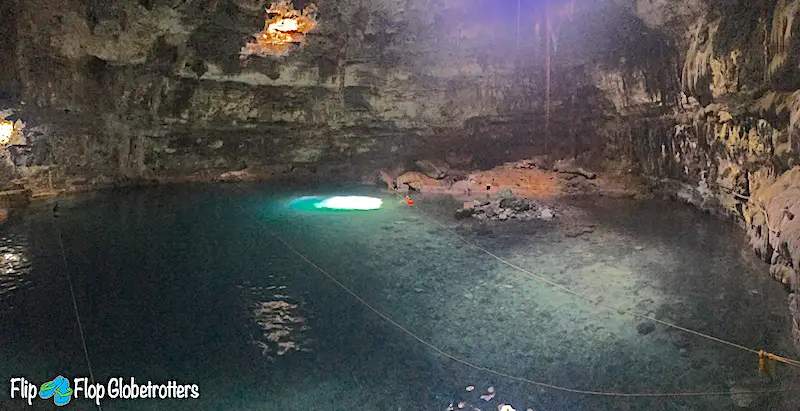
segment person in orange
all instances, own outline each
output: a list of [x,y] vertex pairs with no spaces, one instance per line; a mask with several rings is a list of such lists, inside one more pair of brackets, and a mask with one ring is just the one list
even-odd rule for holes
[[405,196],[405,201],[408,206],[413,206],[414,204],[414,202],[412,198],[408,195]]

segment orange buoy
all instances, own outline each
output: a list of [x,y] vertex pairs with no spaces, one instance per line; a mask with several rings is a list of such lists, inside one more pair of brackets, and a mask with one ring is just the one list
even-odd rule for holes
[[406,195],[405,200],[405,201],[408,206],[412,206],[414,205],[414,201],[413,200],[410,196]]

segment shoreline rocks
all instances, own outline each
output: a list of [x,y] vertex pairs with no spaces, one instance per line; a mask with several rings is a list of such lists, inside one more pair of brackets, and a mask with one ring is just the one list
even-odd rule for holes
[[797,272],[800,265],[800,219],[794,218],[800,211],[800,167],[795,167],[773,180],[764,181],[748,198],[743,213],[750,244],[759,258],[770,264],[770,276],[784,285],[789,293],[788,304],[792,319],[791,324],[793,341],[800,348],[800,296],[800,279]]
[[[602,190],[598,175],[577,165],[577,160],[573,159],[552,160],[547,156],[539,156],[508,163],[486,170],[475,170],[470,172],[451,168],[448,164],[431,160],[419,160],[414,163],[415,170],[405,170],[401,168],[393,170],[377,170],[375,179],[378,184],[387,185],[390,189],[401,193],[415,191],[427,194],[447,194],[472,198],[477,194],[495,196],[506,190],[512,190],[519,195],[529,198],[549,198],[554,197],[599,194]],[[546,219],[552,218],[551,212],[545,212],[542,217]],[[465,211],[460,214],[469,214]]]

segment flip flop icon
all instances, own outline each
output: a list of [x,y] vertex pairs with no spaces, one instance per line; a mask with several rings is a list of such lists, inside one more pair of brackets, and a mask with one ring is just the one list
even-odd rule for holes
[[62,376],[57,376],[54,380],[45,383],[41,386],[39,395],[43,399],[47,399],[51,398],[60,387],[65,383],[69,389],[69,382]]
[[71,400],[71,396],[74,390],[69,387],[69,383],[67,383],[62,385],[56,390],[54,398],[54,402],[56,406],[62,406],[67,404]]

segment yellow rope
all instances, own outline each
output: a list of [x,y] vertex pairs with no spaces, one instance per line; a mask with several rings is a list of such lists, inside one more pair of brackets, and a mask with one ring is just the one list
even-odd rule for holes
[[[516,376],[475,364],[447,352],[423,339],[374,307],[357,294],[292,246],[269,228],[265,228],[268,233],[280,242],[289,250],[318,271],[324,275],[374,313],[410,337],[444,357],[470,368],[512,380],[562,392],[586,395],[612,397],[689,397],[712,396],[727,396],[732,392],[724,391],[693,392],[655,393],[629,393],[574,389],[532,380]],[[800,388],[745,391],[737,391],[736,394],[765,394],[785,392],[800,391]]]
[[[484,248],[476,244],[471,242],[456,232],[433,218],[432,220],[465,243],[485,253],[503,264],[515,269],[538,280],[561,290],[566,293],[585,300],[602,307],[632,316],[638,318],[647,320],[688,333],[758,355],[764,350],[755,350],[745,346],[710,335],[645,315],[606,304],[579,293],[567,287],[512,263]],[[770,354],[774,356],[774,360],[796,367],[800,367],[800,361],[795,360]],[[416,208],[422,213],[428,215],[417,204]]]

